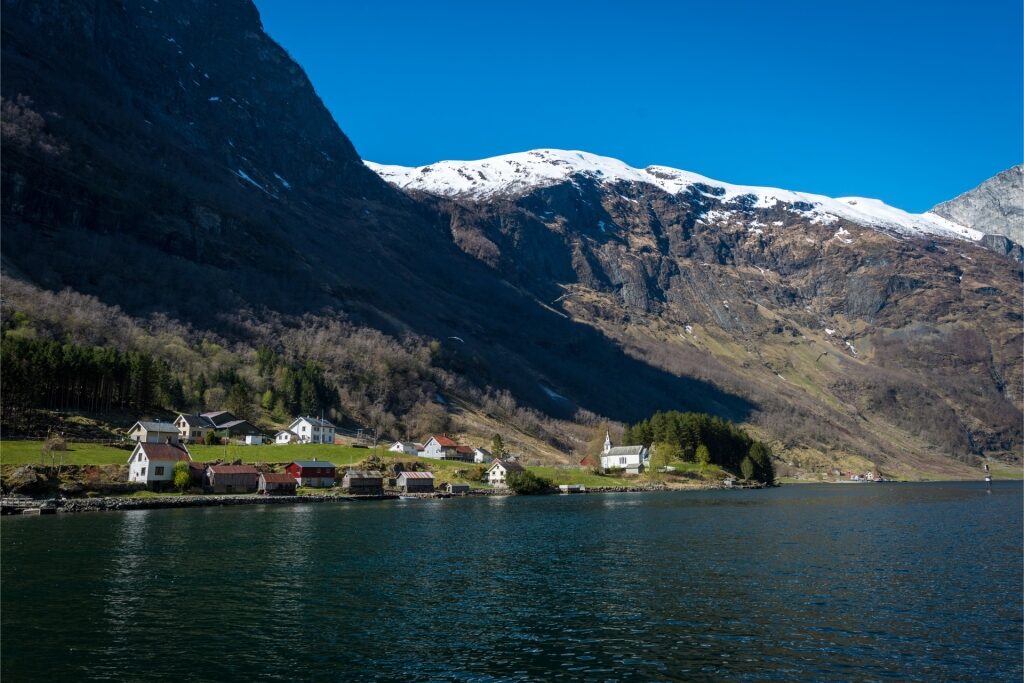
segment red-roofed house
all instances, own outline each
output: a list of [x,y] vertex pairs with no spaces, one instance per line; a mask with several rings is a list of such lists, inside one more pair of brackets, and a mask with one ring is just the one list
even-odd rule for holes
[[151,486],[161,486],[173,481],[174,467],[178,461],[192,462],[190,455],[185,447],[177,443],[154,443],[138,442],[128,460],[130,482],[141,482]]
[[472,460],[472,449],[469,449],[468,455],[459,453],[460,446],[453,440],[444,435],[432,435],[424,444],[422,452],[419,454],[423,457],[446,460]]

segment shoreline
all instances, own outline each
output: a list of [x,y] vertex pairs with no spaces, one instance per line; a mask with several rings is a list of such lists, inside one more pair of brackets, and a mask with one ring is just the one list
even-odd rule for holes
[[[40,515],[161,509],[258,505],[314,504],[338,502],[354,502],[408,499],[471,498],[486,496],[515,496],[511,491],[477,489],[465,494],[448,494],[440,492],[410,494],[388,491],[381,495],[354,495],[342,493],[333,493],[298,495],[216,494],[200,494],[159,497],[108,496],[87,498],[62,498],[0,497],[0,515]],[[621,493],[656,492],[679,490],[729,490],[725,486],[676,487],[657,485],[653,486],[628,486],[596,487],[568,494],[559,492],[542,495],[575,495]],[[736,488],[764,488],[749,486]]]

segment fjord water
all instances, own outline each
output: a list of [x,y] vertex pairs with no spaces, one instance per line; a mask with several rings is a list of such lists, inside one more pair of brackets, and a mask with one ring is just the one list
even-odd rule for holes
[[1021,680],[1022,490],[1020,483],[996,482],[990,492],[983,483],[790,486],[774,490],[621,494],[527,498],[491,498],[150,511],[2,519],[2,680],[209,680],[494,679],[693,680],[736,678],[775,680]]

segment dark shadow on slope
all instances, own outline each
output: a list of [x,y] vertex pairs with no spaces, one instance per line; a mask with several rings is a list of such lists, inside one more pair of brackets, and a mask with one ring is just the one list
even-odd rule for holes
[[5,99],[2,182],[4,268],[48,289],[70,287],[136,314],[163,312],[202,328],[233,334],[232,318],[269,309],[291,314],[345,312],[356,320],[394,333],[409,331],[445,341],[449,362],[473,383],[509,388],[519,399],[553,414],[570,415],[573,407],[544,389],[566,396],[583,408],[618,419],[634,420],[662,408],[698,409],[743,420],[755,407],[706,383],[671,375],[630,357],[598,331],[552,312],[455,247],[448,225],[437,213],[391,188],[365,167],[312,88],[301,69],[262,31],[255,7],[241,0],[213,3],[200,1],[139,6],[83,3],[46,7],[30,2],[5,5],[1,88]]

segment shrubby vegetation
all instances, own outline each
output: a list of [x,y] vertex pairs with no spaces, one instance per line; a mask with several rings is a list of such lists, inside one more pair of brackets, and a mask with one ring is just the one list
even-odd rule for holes
[[506,483],[509,489],[519,495],[533,495],[553,492],[552,491],[554,487],[551,481],[545,478],[539,476],[528,470],[514,471],[509,472],[506,478]]
[[[679,459],[704,465],[714,464],[750,479],[774,483],[774,473],[770,449],[767,445],[752,438],[744,431],[728,420],[701,413],[670,411],[657,413],[649,419],[626,427],[623,437],[624,443],[654,445],[653,457],[660,459],[662,453],[678,454]],[[745,474],[749,468],[750,475]]]
[[179,461],[174,465],[173,482],[174,486],[179,492],[183,492],[191,485],[191,475],[188,463],[184,461]]
[[412,335],[396,337],[350,323],[336,312],[289,317],[264,311],[259,317],[243,311],[223,315],[223,329],[235,342],[229,342],[212,331],[198,331],[158,313],[144,319],[127,316],[120,309],[73,291],[52,292],[6,277],[0,327],[4,392],[3,423],[9,427],[25,409],[50,408],[89,411],[125,410],[141,416],[163,410],[188,412],[223,409],[262,425],[282,424],[298,414],[324,415],[340,425],[368,427],[383,435],[402,438],[457,429],[448,406],[455,397],[480,408],[494,418],[523,432],[567,449],[574,426],[518,404],[509,392],[478,385],[453,370],[451,356],[441,342]]

